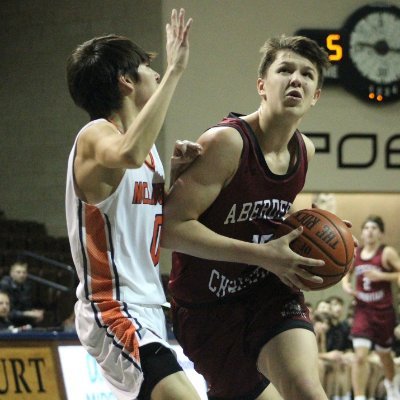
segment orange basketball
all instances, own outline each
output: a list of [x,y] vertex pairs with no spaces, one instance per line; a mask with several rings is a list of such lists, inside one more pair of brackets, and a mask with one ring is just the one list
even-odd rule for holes
[[319,284],[300,278],[311,290],[319,290],[327,288],[334,285],[341,280],[348,271],[352,264],[354,255],[354,242],[351,231],[341,219],[332,213],[321,209],[303,209],[292,214],[277,228],[277,237],[283,236],[299,226],[303,226],[303,232],[300,237],[291,242],[290,248],[300,255],[308,258],[321,259],[325,261],[325,265],[321,267],[314,267],[302,266],[313,274],[323,278],[323,283]]

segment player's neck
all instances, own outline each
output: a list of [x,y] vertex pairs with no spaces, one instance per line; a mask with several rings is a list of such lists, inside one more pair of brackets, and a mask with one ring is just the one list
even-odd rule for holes
[[135,119],[138,113],[138,110],[128,106],[123,106],[121,109],[116,112],[112,113],[108,119],[111,123],[115,125],[118,130],[122,133],[125,133],[128,129]]
[[267,110],[261,107],[258,111],[258,119],[259,129],[258,134],[260,143],[262,143],[262,147],[267,151],[276,152],[278,153],[287,150],[288,144],[294,133],[297,128],[298,122],[290,119],[291,118],[281,118],[278,116],[273,116],[269,114]]
[[379,248],[381,244],[380,242],[372,242],[364,244],[362,251],[363,254],[368,254],[370,255],[375,253]]

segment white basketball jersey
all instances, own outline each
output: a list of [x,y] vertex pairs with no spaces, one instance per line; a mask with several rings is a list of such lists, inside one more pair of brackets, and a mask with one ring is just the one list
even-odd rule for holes
[[[164,171],[155,145],[150,152],[151,163],[146,163],[138,169],[127,169],[116,191],[105,200],[95,205],[88,204],[79,199],[75,191],[73,167],[79,133],[69,156],[66,191],[66,209],[67,225],[72,255],[79,279],[77,294],[79,301],[94,303],[104,311],[118,308],[118,302],[121,310],[130,304],[162,304],[166,301],[159,273],[160,238],[163,215],[162,207],[164,196]],[[89,123],[94,124],[105,120],[97,120]]]

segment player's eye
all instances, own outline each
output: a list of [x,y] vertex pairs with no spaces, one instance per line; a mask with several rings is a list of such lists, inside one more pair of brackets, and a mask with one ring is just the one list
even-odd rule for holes
[[286,67],[281,67],[278,69],[278,73],[288,73],[290,72],[288,68]]
[[314,75],[310,70],[309,72],[305,72],[303,75],[311,79],[314,79]]

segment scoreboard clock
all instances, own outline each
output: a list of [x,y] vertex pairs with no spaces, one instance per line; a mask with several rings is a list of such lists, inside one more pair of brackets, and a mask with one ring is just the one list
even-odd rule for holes
[[341,29],[301,29],[296,32],[297,35],[306,36],[314,40],[327,50],[332,66],[327,72],[325,79],[326,83],[339,83],[352,93],[363,100],[376,104],[388,103],[400,100],[400,8],[393,5],[374,3],[360,8],[350,15]]

